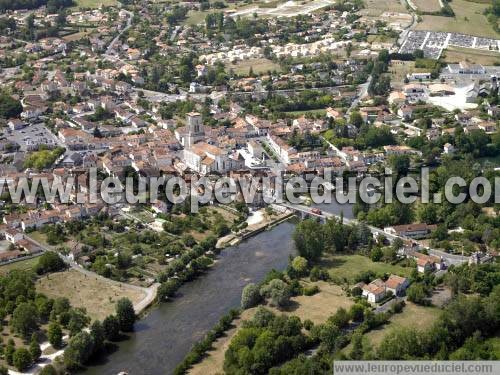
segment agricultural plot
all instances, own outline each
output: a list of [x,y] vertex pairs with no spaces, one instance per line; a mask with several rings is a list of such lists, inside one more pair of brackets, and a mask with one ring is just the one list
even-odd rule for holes
[[462,0],[455,0],[449,4],[455,13],[455,17],[432,16],[428,15],[422,16],[422,22],[418,22],[416,30],[442,31],[460,33],[493,38],[500,38],[500,34],[496,33],[488,22],[483,13],[487,6],[486,4],[480,4]]
[[419,10],[423,12],[435,12],[440,10],[441,8],[439,0],[412,0],[413,3],[418,9]]

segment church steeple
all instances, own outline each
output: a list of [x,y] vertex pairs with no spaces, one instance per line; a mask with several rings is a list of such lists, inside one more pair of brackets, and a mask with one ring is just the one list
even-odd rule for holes
[[205,135],[203,126],[202,117],[200,113],[195,112],[191,112],[187,114],[186,121],[187,125],[186,128],[186,138],[184,144],[185,148],[190,148],[193,144],[201,140],[203,140]]

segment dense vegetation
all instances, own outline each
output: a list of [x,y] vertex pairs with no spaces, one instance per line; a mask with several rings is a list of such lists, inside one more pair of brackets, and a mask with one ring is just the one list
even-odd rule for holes
[[49,12],[54,12],[61,8],[69,7],[73,5],[73,0],[0,0],[0,12],[3,12],[7,10],[28,9],[35,9],[40,7],[46,5]]
[[0,117],[5,119],[14,118],[18,117],[21,113],[23,109],[20,101],[13,98],[7,93],[2,93],[0,96]]

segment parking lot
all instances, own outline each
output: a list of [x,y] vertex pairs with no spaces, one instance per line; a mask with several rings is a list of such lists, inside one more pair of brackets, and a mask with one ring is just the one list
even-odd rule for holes
[[43,123],[37,123],[39,124],[30,125],[22,129],[12,131],[10,129],[6,131],[5,136],[9,141],[17,143],[20,147],[20,151],[32,151],[37,149],[41,146],[45,146],[49,148],[53,148],[62,144],[59,139],[47,129]]

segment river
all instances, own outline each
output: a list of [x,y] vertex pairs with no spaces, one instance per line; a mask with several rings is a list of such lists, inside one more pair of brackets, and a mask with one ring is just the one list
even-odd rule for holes
[[139,374],[153,375],[158,374],[171,374],[176,365],[183,359],[193,344],[203,337],[205,333],[217,323],[221,316],[231,309],[239,306],[241,293],[244,286],[250,282],[260,282],[272,268],[283,270],[287,265],[289,255],[293,253],[292,234],[294,225],[286,222],[269,231],[264,232],[237,245],[223,250],[212,270],[198,279],[182,286],[176,299],[152,309],[148,315],[136,323],[134,333],[129,340],[119,343],[117,351],[111,354],[101,363],[89,367],[84,374],[115,375],[121,371],[125,371],[132,375]]

